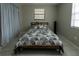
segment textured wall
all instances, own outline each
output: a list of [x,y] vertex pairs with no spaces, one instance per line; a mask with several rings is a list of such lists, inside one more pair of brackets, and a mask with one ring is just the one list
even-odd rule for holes
[[77,28],[72,28],[71,25],[71,16],[72,8],[72,4],[70,3],[66,3],[68,4],[62,4],[58,6],[58,20],[57,18],[58,28],[57,26],[58,30],[57,28],[58,33],[62,34],[63,35],[67,38],[69,39],[67,40],[69,40],[78,46],[79,46],[79,29]]
[[22,11],[23,21],[23,27],[26,29],[30,27],[30,22],[34,21],[33,16],[34,18],[34,9],[37,8],[44,8],[45,10],[45,20],[42,21],[48,21],[49,22],[49,26],[53,31],[53,21],[56,20],[57,16],[56,18],[56,12],[57,10],[55,5],[47,4],[28,4],[30,5],[26,4],[28,5],[23,5],[22,8],[23,13]]

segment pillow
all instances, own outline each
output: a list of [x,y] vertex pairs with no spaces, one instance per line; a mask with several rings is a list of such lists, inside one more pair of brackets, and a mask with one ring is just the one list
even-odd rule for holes
[[39,26],[34,26],[35,29],[39,28],[37,27]]
[[47,25],[42,26],[45,28],[47,28]]
[[39,28],[43,28],[43,25],[39,25]]

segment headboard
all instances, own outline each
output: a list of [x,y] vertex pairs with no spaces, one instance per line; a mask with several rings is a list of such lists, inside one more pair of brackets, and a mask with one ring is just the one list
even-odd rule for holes
[[48,22],[31,22],[31,26],[40,25],[48,25]]

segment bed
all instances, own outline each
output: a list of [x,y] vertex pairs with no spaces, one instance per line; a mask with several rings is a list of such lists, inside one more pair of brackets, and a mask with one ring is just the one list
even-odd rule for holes
[[53,34],[55,33],[51,31],[48,27],[48,22],[32,22],[31,25],[31,29],[27,30],[29,31],[25,33],[18,41],[15,46],[14,53],[17,53],[19,50],[19,52],[23,50],[24,48],[28,49],[29,48],[34,49],[32,48],[36,49],[38,48],[41,49],[45,48],[46,49],[55,49],[60,53],[64,53],[63,47],[63,43],[62,42],[56,34]]

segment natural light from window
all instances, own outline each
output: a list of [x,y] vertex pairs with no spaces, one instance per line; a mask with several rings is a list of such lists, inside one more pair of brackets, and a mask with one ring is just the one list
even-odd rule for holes
[[44,9],[34,9],[34,19],[44,19]]
[[72,14],[71,23],[71,27],[79,27],[79,3],[73,3],[72,6]]

